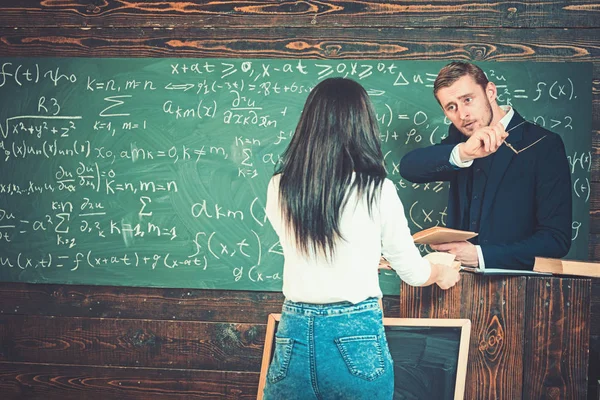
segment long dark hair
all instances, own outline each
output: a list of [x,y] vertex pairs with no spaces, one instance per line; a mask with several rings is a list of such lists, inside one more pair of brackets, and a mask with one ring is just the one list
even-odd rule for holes
[[[309,94],[293,137],[275,174],[281,173],[279,193],[282,216],[288,228],[288,234],[293,233],[298,250],[307,256],[312,251],[330,258],[335,252],[335,240],[343,238],[340,231],[340,213],[348,199],[347,194],[356,189],[358,197],[366,193],[369,212],[386,175],[382,151],[380,145],[380,136],[376,115],[365,89],[353,80],[342,78],[329,78],[319,83]],[[356,177],[352,182],[353,171]]]

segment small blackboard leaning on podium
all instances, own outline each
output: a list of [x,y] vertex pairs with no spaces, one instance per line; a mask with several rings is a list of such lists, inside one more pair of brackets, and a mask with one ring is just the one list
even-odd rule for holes
[[[395,384],[394,389],[394,399],[424,399],[455,400],[462,399],[464,394],[471,326],[470,320],[466,319],[391,318],[383,318],[388,343],[394,363]],[[267,376],[267,371],[273,356],[275,335],[281,314],[269,314],[257,398],[262,400]]]

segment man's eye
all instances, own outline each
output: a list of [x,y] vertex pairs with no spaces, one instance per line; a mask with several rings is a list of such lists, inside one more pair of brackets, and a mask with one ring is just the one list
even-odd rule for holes
[[447,111],[454,111],[456,107],[453,105],[451,106],[449,106],[447,107]]
[[465,98],[465,103],[469,103],[474,99],[471,98]]

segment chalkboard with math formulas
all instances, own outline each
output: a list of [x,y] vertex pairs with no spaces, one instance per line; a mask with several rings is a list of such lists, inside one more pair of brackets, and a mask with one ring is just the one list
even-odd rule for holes
[[[401,178],[397,170],[401,157],[413,148],[438,142],[445,136],[449,124],[432,94],[432,84],[443,62],[370,60],[128,58],[0,58],[0,277],[1,281],[231,289],[236,290],[282,290],[283,252],[264,212],[267,184],[294,131],[309,90],[326,77],[342,76],[357,80],[368,91],[377,113],[389,177],[396,184],[412,232],[445,223],[448,183],[412,184]],[[524,117],[563,136],[572,171],[574,208],[573,243],[569,258],[587,258],[591,153],[591,63],[499,63],[478,63],[498,88],[499,103],[513,105]],[[380,274],[384,294],[399,293],[399,280],[392,271]]]

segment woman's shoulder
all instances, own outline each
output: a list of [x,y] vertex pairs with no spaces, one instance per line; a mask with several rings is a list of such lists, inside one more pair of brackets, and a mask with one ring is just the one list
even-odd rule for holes
[[394,183],[388,178],[384,178],[382,185],[382,192],[389,192],[391,191],[396,192],[396,188]]
[[401,202],[396,186],[393,181],[386,177],[382,184],[381,191],[381,195],[382,201],[386,204],[392,204],[396,205]]
[[267,189],[267,197],[269,198],[273,198],[273,199],[278,197],[280,181],[281,179],[281,174],[277,174],[273,176],[272,176],[268,184]]
[[278,187],[281,179],[281,175],[280,173],[272,176],[269,182],[269,186],[271,186]]

